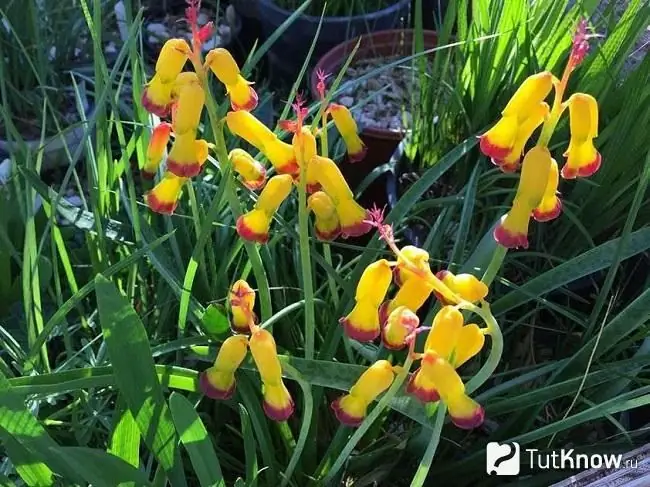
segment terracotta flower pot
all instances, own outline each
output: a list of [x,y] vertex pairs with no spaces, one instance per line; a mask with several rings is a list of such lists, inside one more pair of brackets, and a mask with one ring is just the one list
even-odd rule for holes
[[[387,129],[369,128],[362,128],[360,136],[368,148],[366,156],[361,162],[351,163],[346,159],[341,163],[341,170],[354,188],[373,170],[383,164],[387,163],[395,152],[405,133]],[[414,35],[415,31],[411,29],[400,29],[383,31],[361,36],[361,42],[351,64],[363,60],[381,57],[409,56],[413,54]],[[314,99],[318,98],[317,86],[318,80],[316,73],[318,69],[336,75],[360,39],[356,38],[338,45],[328,52],[320,59],[311,75],[310,84],[312,95]],[[364,194],[365,203],[382,205],[387,203],[386,198],[385,181],[377,181],[376,188],[370,187]],[[424,31],[424,50],[433,49],[437,44],[437,33],[433,31]]]

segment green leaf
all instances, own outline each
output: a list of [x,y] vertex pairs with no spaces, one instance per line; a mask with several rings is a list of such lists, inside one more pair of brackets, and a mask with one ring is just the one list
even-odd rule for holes
[[[618,238],[609,241],[574,258],[530,280],[523,285],[493,303],[492,310],[495,316],[515,308],[563,286],[580,278],[606,268],[611,265],[619,240]],[[650,228],[643,228],[629,235],[628,241],[622,253],[623,260],[643,252],[650,248]]]
[[201,319],[201,322],[206,333],[207,334],[213,337],[219,336],[230,330],[230,326],[228,318],[223,307],[211,303],[206,309]]
[[115,424],[111,436],[110,445],[108,452],[120,458],[129,464],[137,468],[140,462],[139,455],[140,440],[141,436],[137,425],[122,396],[119,395],[115,411]]
[[95,280],[95,285],[100,321],[105,341],[112,364],[116,384],[123,396],[142,434],[144,440],[167,473],[173,485],[186,486],[178,446],[178,440],[169,409],[165,401],[160,383],[157,376],[147,335],[142,323],[132,307],[109,280],[99,274]]
[[218,458],[216,454],[206,429],[191,403],[183,395],[176,393],[172,393],[169,403],[173,419],[181,442],[187,451],[201,486],[207,487],[212,486],[225,487],[225,482],[223,478]]
[[61,448],[51,449],[51,453],[72,466],[84,480],[95,487],[114,487],[118,485],[133,485],[146,487],[151,485],[146,475],[141,471],[118,457],[98,449],[75,447],[65,447]]

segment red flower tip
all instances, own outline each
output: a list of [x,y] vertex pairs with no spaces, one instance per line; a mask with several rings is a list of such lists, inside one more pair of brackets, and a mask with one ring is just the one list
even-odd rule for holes
[[263,234],[257,233],[254,230],[247,226],[243,215],[237,219],[236,226],[236,230],[240,237],[248,241],[263,244],[267,243],[269,239],[269,234],[267,233]]
[[331,407],[334,412],[337,419],[344,425],[350,427],[358,427],[363,421],[364,417],[359,417],[351,415],[344,411],[340,404],[341,399],[346,396],[342,396],[337,399],[331,403]]
[[169,158],[167,160],[167,168],[170,172],[179,177],[190,178],[197,176],[201,172],[202,166],[197,162],[189,164],[180,162]]
[[380,328],[375,329],[371,330],[365,330],[360,328],[354,324],[348,319],[344,317],[339,320],[339,323],[343,325],[344,331],[347,336],[351,338],[360,342],[370,342],[376,339],[380,334]]
[[547,222],[552,220],[558,217],[561,213],[563,208],[561,199],[557,197],[554,207],[548,211],[544,212],[536,208],[533,212],[533,217],[536,221],[541,222]]
[[199,386],[204,395],[212,399],[222,400],[226,400],[230,398],[233,394],[235,390],[235,384],[231,388],[227,390],[223,390],[216,388],[212,385],[208,379],[206,372],[204,370],[199,376]]
[[170,105],[158,105],[154,103],[151,99],[148,94],[148,90],[145,86],[141,99],[141,103],[147,112],[154,114],[161,118],[165,117],[169,114],[170,110]]
[[479,406],[476,410],[471,416],[467,417],[457,417],[450,415],[452,422],[459,428],[467,430],[473,429],[481,425],[484,421],[485,416],[484,409]]
[[365,157],[368,151],[367,147],[364,145],[361,150],[355,153],[348,153],[348,158],[350,163],[356,163],[362,161]]
[[504,247],[511,249],[522,248],[527,249],[529,245],[527,234],[521,234],[508,231],[501,223],[494,229],[493,235],[496,242]]
[[185,10],[185,16],[187,20],[191,26],[196,26],[198,18],[198,14],[200,9],[201,4],[201,0],[186,0],[187,7]]
[[249,112],[255,109],[258,105],[259,99],[257,94],[255,90],[252,86],[249,86],[249,92],[250,94],[248,100],[245,104],[241,105],[236,104],[231,99],[231,107],[233,111],[245,111]]
[[214,30],[214,22],[210,21],[198,30],[197,37],[198,41],[202,44],[208,41],[212,37]]
[[297,133],[298,129],[298,125],[296,121],[288,120],[281,120],[278,122],[278,126],[283,130],[287,132],[293,133]]

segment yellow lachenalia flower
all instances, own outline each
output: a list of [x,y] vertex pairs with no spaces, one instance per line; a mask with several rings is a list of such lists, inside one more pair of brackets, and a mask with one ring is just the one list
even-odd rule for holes
[[[472,274],[462,273],[456,275],[449,271],[444,270],[438,272],[436,275],[452,292],[469,302],[476,303],[486,297],[488,293],[488,286],[482,282]],[[450,304],[439,292],[434,291],[438,299],[444,304]]]
[[547,185],[541,203],[533,210],[533,216],[536,221],[543,222],[552,220],[558,217],[562,210],[562,202],[558,195],[559,175],[558,165],[554,158],[552,160]]
[[188,178],[179,177],[170,172],[166,172],[161,180],[152,190],[145,194],[145,200],[150,209],[156,213],[172,215],[175,210],[182,192],[182,187],[188,180]]
[[314,225],[316,237],[320,240],[325,241],[333,240],[339,236],[341,232],[341,228],[339,218],[334,204],[330,197],[323,191],[318,191],[309,196],[307,201],[308,209],[314,213],[315,217],[315,221]]
[[191,52],[191,48],[184,39],[170,39],[163,45],[156,63],[154,75],[143,91],[141,102],[144,108],[148,111],[161,117],[167,116],[172,102],[172,91],[176,77],[180,74]]
[[205,66],[209,67],[215,75],[226,87],[226,91],[230,98],[232,109],[236,111],[252,111],[257,107],[258,101],[258,97],[256,92],[252,86],[253,83],[247,81],[241,74],[238,66],[229,51],[223,48],[217,48],[212,50],[206,55]]
[[242,149],[236,148],[231,151],[229,156],[233,169],[240,177],[244,185],[251,190],[256,191],[262,188],[266,182],[266,170],[262,164],[256,160],[249,153]]
[[224,400],[230,398],[234,392],[236,383],[234,374],[245,358],[247,353],[248,341],[247,337],[243,335],[234,335],[225,340],[218,352],[216,360],[212,366],[200,374],[199,380],[200,388],[205,395],[211,398]]
[[231,325],[234,330],[239,333],[249,333],[256,323],[256,316],[253,310],[256,296],[255,292],[245,280],[240,279],[233,284],[229,292],[228,298],[228,302],[232,317]]
[[601,167],[601,156],[593,144],[593,140],[598,134],[598,105],[596,100],[593,96],[582,93],[574,93],[567,102],[569,109],[571,136],[568,149],[564,154],[567,160],[561,171],[562,177],[566,179],[573,179],[577,177],[588,177],[592,175]]
[[347,107],[332,102],[328,107],[328,111],[331,115],[335,125],[342,137],[346,146],[348,155],[350,162],[357,162],[362,160],[365,156],[367,152],[367,148],[359,136],[357,125],[351,113]]
[[340,422],[347,426],[355,427],[360,425],[363,420],[366,416],[368,406],[381,394],[389,388],[394,379],[394,373],[392,365],[387,360],[379,360],[369,367],[363,373],[352,387],[349,393],[340,397],[332,402],[331,406]]
[[381,329],[381,334],[382,342],[385,348],[393,350],[398,350],[403,348],[408,345],[409,340],[413,339],[414,331],[418,328],[420,321],[415,313],[405,306],[400,306],[395,308],[391,311]]

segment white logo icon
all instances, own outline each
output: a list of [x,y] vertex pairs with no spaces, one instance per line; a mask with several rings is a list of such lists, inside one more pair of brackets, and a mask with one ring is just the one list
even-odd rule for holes
[[489,442],[486,448],[486,471],[488,475],[507,476],[514,476],[520,474],[520,444],[513,442],[501,444],[497,442]]

